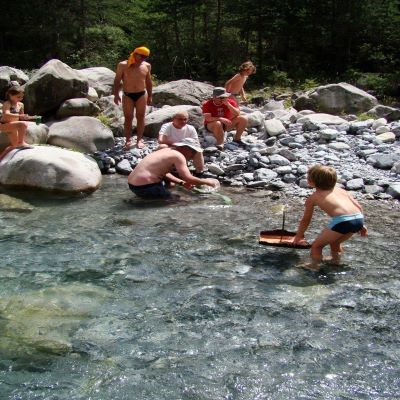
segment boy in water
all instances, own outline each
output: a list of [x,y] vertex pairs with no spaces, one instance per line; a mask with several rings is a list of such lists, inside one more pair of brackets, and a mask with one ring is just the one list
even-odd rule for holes
[[225,87],[226,91],[232,94],[233,98],[234,96],[236,100],[240,100],[237,98],[240,96],[242,101],[247,101],[247,99],[243,87],[248,77],[256,72],[256,68],[251,61],[247,61],[240,65],[239,72],[226,82]]
[[152,89],[153,85],[151,75],[151,65],[145,61],[150,54],[150,50],[145,47],[137,47],[130,55],[128,59],[121,62],[117,66],[113,89],[114,101],[117,106],[121,100],[119,93],[122,84],[123,93],[122,104],[125,119],[124,126],[124,131],[126,139],[125,146],[128,150],[131,146],[132,123],[135,110],[136,110],[137,128],[136,126],[137,136],[137,140],[136,147],[141,149],[144,145],[143,140],[143,136],[145,125],[145,117],[146,105],[151,105],[152,101]]
[[330,245],[332,258],[333,261],[338,262],[343,251],[341,244],[350,238],[354,233],[358,232],[363,236],[367,236],[367,229],[364,225],[364,219],[361,205],[345,190],[335,186],[337,181],[337,175],[334,168],[317,164],[309,168],[307,176],[309,186],[315,188],[314,193],[309,196],[305,203],[305,209],[296,234],[293,240],[295,244],[304,242],[304,234],[310,224],[315,206],[317,206],[325,212],[332,218],[329,224],[322,231],[312,244],[311,251],[311,257],[314,264],[318,264],[322,259],[322,250],[326,245]]

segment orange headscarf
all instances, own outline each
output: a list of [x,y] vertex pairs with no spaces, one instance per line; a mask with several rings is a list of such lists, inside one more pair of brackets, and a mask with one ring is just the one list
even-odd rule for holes
[[143,46],[141,47],[135,48],[131,54],[129,55],[128,62],[127,62],[129,67],[130,66],[133,65],[135,62],[134,54],[139,54],[144,56],[147,57],[150,55],[150,50],[147,48]]

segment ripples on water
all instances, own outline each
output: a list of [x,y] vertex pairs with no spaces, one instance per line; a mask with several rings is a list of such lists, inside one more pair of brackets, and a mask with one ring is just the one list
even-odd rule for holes
[[[182,204],[166,206],[123,201],[132,198],[122,177],[105,177],[103,188],[91,196],[72,200],[24,198],[36,207],[29,215],[1,212],[0,325],[0,399],[186,399],[378,399],[399,397],[399,260],[398,207],[364,202],[370,234],[368,238],[355,237],[345,244],[347,253],[342,267],[325,265],[321,273],[295,268],[307,255],[305,251],[273,248],[258,245],[258,231],[279,228],[282,218],[271,210],[279,201],[266,200],[260,192],[240,193],[222,190],[233,198],[233,205],[227,206],[218,197],[185,195]],[[294,230],[302,213],[302,201],[293,200],[287,216],[286,228]],[[310,228],[309,238],[313,238],[328,219],[318,212]]]

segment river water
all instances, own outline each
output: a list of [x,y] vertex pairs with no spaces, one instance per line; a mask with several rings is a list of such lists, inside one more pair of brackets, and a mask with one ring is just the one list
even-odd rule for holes
[[[363,202],[370,234],[367,238],[355,237],[345,244],[346,253],[340,266],[325,264],[319,272],[296,267],[307,257],[307,251],[269,247],[258,244],[259,230],[281,228],[282,215],[276,212],[276,205],[289,203],[285,228],[295,230],[302,213],[303,199],[267,198],[262,191],[246,192],[239,189],[220,188],[222,193],[231,197],[232,205],[217,196],[182,193],[183,201],[175,205],[144,204],[127,189],[126,177],[105,175],[103,187],[90,196],[72,199],[16,194],[35,208],[29,213],[0,211],[1,222],[0,253],[0,399],[94,399],[99,400],[148,399],[241,399],[384,399],[400,397],[399,246],[399,203]],[[307,236],[311,240],[329,219],[317,211]]]

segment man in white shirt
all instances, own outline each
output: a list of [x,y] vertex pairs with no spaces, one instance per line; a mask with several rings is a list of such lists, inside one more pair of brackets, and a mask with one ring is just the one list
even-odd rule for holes
[[[158,136],[159,148],[169,147],[187,138],[194,139],[200,148],[201,148],[196,130],[192,125],[187,124],[189,117],[188,113],[185,111],[179,111],[173,115],[172,122],[169,122],[162,125]],[[195,176],[202,176],[204,169],[204,158],[202,152],[197,152],[193,159],[193,164],[195,168]]]

